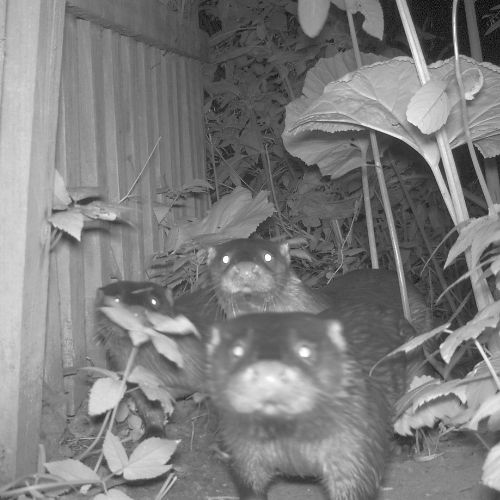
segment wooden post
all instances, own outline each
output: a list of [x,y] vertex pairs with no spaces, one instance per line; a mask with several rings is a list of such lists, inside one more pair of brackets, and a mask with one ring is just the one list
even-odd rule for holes
[[0,198],[2,205],[0,212],[0,370],[0,483],[36,470],[40,427],[46,320],[50,227],[47,221],[51,207],[65,4],[65,0],[0,0]]

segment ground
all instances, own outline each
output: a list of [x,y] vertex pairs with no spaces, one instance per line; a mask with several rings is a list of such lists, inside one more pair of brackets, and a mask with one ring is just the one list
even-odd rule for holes
[[[468,434],[453,434],[440,439],[435,453],[431,456],[422,455],[414,457],[405,451],[393,457],[389,463],[383,487],[377,500],[500,500],[500,495],[480,484],[481,468],[486,453],[484,447],[475,436]],[[216,419],[205,404],[197,406],[192,402],[186,401],[179,404],[172,421],[168,426],[168,437],[182,440],[173,460],[178,478],[171,490],[165,498],[169,500],[236,500],[237,497],[225,464],[221,460],[215,450]],[[268,500],[325,500],[320,489],[317,485],[280,482],[271,487]],[[154,498],[160,487],[160,481],[126,488],[128,494],[135,500],[148,500]]]

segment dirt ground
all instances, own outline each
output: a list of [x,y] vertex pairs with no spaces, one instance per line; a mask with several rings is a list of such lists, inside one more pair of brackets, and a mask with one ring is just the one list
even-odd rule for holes
[[[484,447],[473,435],[455,434],[440,440],[433,458],[423,456],[413,457],[406,452],[392,458],[388,466],[383,487],[377,500],[500,500],[500,494],[480,485],[481,467],[486,453]],[[178,477],[173,487],[165,498],[169,500],[237,500],[236,494],[225,464],[217,456],[214,437],[216,428],[215,418],[204,404],[198,408],[191,402],[187,401],[178,404],[175,415],[168,427],[168,438],[182,439],[173,461]],[[273,485],[269,493],[269,500],[324,500],[325,498],[320,488],[313,484],[281,481]],[[152,500],[162,484],[155,482],[126,488],[128,494],[136,500]]]

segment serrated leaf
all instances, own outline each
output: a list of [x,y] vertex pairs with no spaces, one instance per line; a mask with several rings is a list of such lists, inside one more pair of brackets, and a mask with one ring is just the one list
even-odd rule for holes
[[178,444],[178,441],[169,440],[157,438],[151,438],[144,441],[138,445],[129,458],[129,464],[123,472],[123,477],[128,480],[147,479],[156,477],[168,471],[172,465],[163,465],[170,459]]
[[66,459],[66,460],[44,463],[44,467],[51,473],[60,477],[67,481],[81,481],[82,483],[95,483],[100,481],[100,478],[97,473],[81,462],[73,459]]
[[449,113],[448,101],[446,91],[446,82],[441,81],[431,80],[418,90],[411,99],[408,105],[406,116],[408,121],[419,128],[423,134],[430,134],[439,130],[447,121]]
[[128,381],[140,385],[145,385],[161,387],[163,384],[162,380],[154,373],[150,370],[146,368],[141,365],[138,365],[133,368],[128,378]]
[[166,335],[156,333],[151,336],[151,341],[158,352],[164,356],[168,359],[176,364],[181,368],[185,367],[184,366],[184,360],[180,352],[178,347],[177,342],[170,338]]
[[84,223],[84,218],[80,211],[76,208],[70,208],[64,211],[54,212],[49,218],[49,222],[58,229],[67,233],[78,241],[81,241],[81,234]]
[[159,401],[163,409],[165,414],[172,414],[174,407],[174,400],[172,396],[164,386],[162,380],[149,370],[138,364],[133,370],[128,379],[130,382],[138,384],[141,389],[150,401]]
[[135,308],[123,306],[121,303],[113,303],[105,296],[105,306],[98,308],[103,313],[113,322],[128,331],[144,331],[146,334],[154,332],[147,323],[147,319],[144,312],[146,310],[142,307]]
[[88,411],[89,415],[94,416],[102,414],[116,406],[123,397],[125,392],[126,387],[122,385],[122,381],[109,378],[102,378],[93,383],[89,396]]
[[114,435],[108,430],[105,437],[103,445],[103,452],[109,468],[113,474],[121,474],[122,471],[128,463],[128,458],[125,449],[117,436]]
[[471,320],[451,334],[440,346],[440,352],[443,359],[448,364],[452,356],[461,343],[470,339],[475,339],[488,327],[495,328],[498,323],[500,315],[500,300],[489,305],[482,310]]
[[412,412],[416,412],[420,406],[439,398],[452,395],[457,398],[462,402],[466,402],[466,389],[463,385],[463,380],[454,380],[443,382],[440,379],[431,379],[426,382],[421,383],[401,397],[396,404],[396,414],[399,418],[407,409],[411,407]]
[[151,339],[151,335],[150,335],[143,330],[136,331],[131,329],[128,333],[130,337],[131,341],[134,346],[138,347],[150,341]]
[[114,489],[109,489],[107,490],[107,494],[101,493],[95,496],[93,500],[135,500],[122,491],[116,488],[112,488]]
[[319,34],[325,23],[327,18],[330,4],[330,0],[298,0],[298,16],[301,27],[305,34],[311,38],[315,37]]
[[54,184],[53,193],[52,210],[64,210],[73,202],[69,195],[66,188],[64,179],[63,178],[56,168],[54,175]]
[[450,250],[445,264],[445,268],[456,259],[457,256],[469,248],[471,249],[471,266],[474,267],[478,264],[480,258],[485,249],[491,244],[500,240],[500,220],[497,214],[494,214],[475,219],[470,219],[466,225],[460,229],[458,238]]
[[[341,78],[345,75],[358,69],[353,49],[341,52],[330,58],[320,58],[313,68],[307,72],[302,91],[303,95],[307,98],[312,99],[321,96],[327,84]],[[363,65],[369,65],[381,61],[387,61],[386,57],[370,53],[365,53],[361,52],[360,56]]]
[[471,420],[468,423],[466,427],[472,430],[479,430],[478,428],[480,421],[484,419],[500,412],[500,394],[494,394],[484,401],[478,409]]
[[437,327],[429,332],[419,335],[413,338],[388,354],[385,357],[391,356],[400,352],[408,353],[422,345],[428,340],[440,334],[450,326],[450,322]]
[[161,313],[146,310],[145,313],[147,318],[155,330],[162,333],[167,333],[173,335],[180,335],[193,334],[200,338],[200,334],[194,324],[187,318],[183,315],[178,315],[173,318]]
[[397,434],[404,435],[411,435],[414,429],[429,427],[433,427],[436,421],[442,421],[447,423],[454,422],[465,422],[468,418],[466,407],[461,406],[457,399],[449,395],[434,399],[424,406],[420,406],[417,410],[409,409],[401,415],[395,422],[394,429]]
[[482,476],[482,481],[487,487],[495,489],[500,491],[500,442],[490,449],[487,456],[482,468],[483,471]]
[[459,232],[457,239],[448,252],[448,256],[446,261],[444,267],[445,268],[451,264],[458,256],[466,250],[471,247],[475,232],[475,229],[482,224],[481,220],[482,218],[478,219],[470,219],[464,222]]
[[497,389],[494,381],[489,374],[486,378],[471,377],[467,377],[463,380],[466,393],[467,405],[472,411],[471,419],[474,414],[484,402],[496,393]]
[[150,401],[157,401],[160,403],[165,414],[168,415],[172,414],[174,410],[174,399],[170,393],[165,388],[161,387],[157,387],[144,385],[141,388],[146,396]]
[[211,207],[205,218],[200,221],[187,222],[174,226],[168,234],[166,245],[168,251],[176,251],[189,242],[195,242],[200,245],[211,245],[234,238],[245,238],[254,232],[259,224],[273,214],[275,208],[267,200],[268,193],[264,191],[259,192],[253,199],[250,191],[239,186],[229,194],[223,197]]

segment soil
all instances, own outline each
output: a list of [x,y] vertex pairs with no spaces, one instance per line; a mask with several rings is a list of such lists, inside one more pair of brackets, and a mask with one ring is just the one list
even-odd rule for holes
[[[485,447],[471,434],[455,433],[441,438],[432,454],[412,456],[407,452],[392,457],[388,465],[384,483],[377,500],[458,500],[500,500],[500,493],[489,489],[480,484],[481,468],[486,454]],[[177,480],[165,498],[169,500],[238,500],[227,468],[216,445],[216,419],[205,403],[198,406],[190,400],[178,403],[172,421],[167,425],[168,438],[182,440],[173,458]],[[269,500],[325,500],[322,490],[316,484],[281,481],[272,486],[269,493]],[[140,485],[123,487],[134,500],[153,500],[162,483],[158,481]]]

